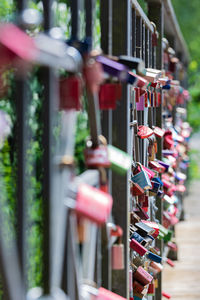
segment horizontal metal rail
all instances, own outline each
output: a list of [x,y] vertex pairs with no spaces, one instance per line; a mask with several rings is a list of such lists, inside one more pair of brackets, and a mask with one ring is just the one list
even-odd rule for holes
[[150,31],[151,32],[153,33],[154,31],[153,27],[150,21],[141,7],[137,1],[138,0],[132,0],[132,5],[136,11],[136,15],[140,16],[141,17],[143,22],[144,22],[146,29],[147,27]]

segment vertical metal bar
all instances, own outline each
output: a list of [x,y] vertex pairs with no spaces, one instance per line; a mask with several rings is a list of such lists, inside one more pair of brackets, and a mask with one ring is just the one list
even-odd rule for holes
[[[104,53],[112,54],[112,10],[113,0],[101,0],[100,3],[100,7],[101,41],[101,47]],[[102,286],[110,290],[111,288],[111,252],[108,247],[107,230],[105,226],[102,230],[101,240],[102,244]],[[107,139],[109,144],[112,144],[112,110],[107,111],[103,111],[101,120],[102,126],[102,133]],[[108,170],[108,176],[109,192],[112,193],[112,170]]]
[[[127,298],[129,297],[129,245],[128,241],[129,237],[129,211],[130,207],[129,192],[129,183],[130,174],[126,174],[126,176],[122,177],[115,173],[113,173],[112,183],[113,185],[113,196],[114,200],[113,211],[113,216],[117,224],[122,227],[124,233],[123,237],[125,260],[125,269],[120,271],[113,271],[113,290],[117,293]],[[130,55],[131,49],[130,44],[131,22],[131,4],[129,0],[121,1],[123,0],[115,0],[113,7],[113,55],[118,55],[123,54]],[[122,94],[122,100],[117,108],[113,113],[113,145],[131,154],[130,143],[130,137],[131,133],[130,126],[130,88],[124,84]]]
[[[76,269],[76,260],[77,258],[73,255],[75,255],[74,242],[75,237],[73,236],[72,235],[72,231],[70,218],[71,218],[72,221],[73,217],[73,216],[69,215],[71,216],[67,219],[67,231],[65,243],[64,264],[63,277],[62,284],[62,288],[67,292],[68,296],[72,299],[79,299],[79,287]],[[79,14],[80,8],[80,0],[71,0],[70,3],[71,13],[72,25],[72,29],[71,38],[75,39],[79,39],[80,37],[80,18]],[[72,155],[73,149],[72,151],[73,147],[69,148],[69,143],[67,151],[69,155],[69,149],[71,153]],[[76,116],[72,115],[72,119]],[[75,124],[75,119],[74,122]]]
[[[44,294],[50,294],[51,257],[51,244],[50,240],[51,232],[51,211],[52,193],[51,189],[52,179],[51,174],[52,176],[52,126],[53,108],[53,104],[57,99],[56,83],[56,79],[52,70],[48,68],[43,68],[41,71],[41,80],[44,87],[44,98],[42,108],[43,135],[42,142],[43,153],[42,162],[43,176],[42,195],[43,217],[43,282],[43,286]],[[44,14],[44,28],[46,31],[50,29],[53,24],[53,18],[51,9],[53,1],[51,0],[43,0]]]
[[136,11],[133,7],[132,9],[132,56],[135,57],[136,57]]
[[149,58],[150,48],[149,39],[149,35],[150,33],[148,29],[146,27],[145,32],[145,66],[148,67],[149,67]]
[[151,69],[153,65],[152,64],[152,55],[153,57],[152,50],[152,34],[153,33],[149,32],[149,66]]
[[71,13],[72,25],[72,38],[77,39],[79,38],[80,30],[80,18],[79,14],[80,8],[80,0],[70,0]]
[[[22,79],[18,78],[16,81],[16,130],[17,134],[16,135],[17,147],[16,151],[17,155],[17,181],[16,185],[17,189],[17,237],[18,249],[20,264],[24,278],[25,276],[25,231],[25,202],[26,182],[25,169],[26,165],[25,163],[26,159],[27,137],[27,120],[26,116],[27,110],[27,89],[26,82]],[[17,11],[19,15],[26,6],[26,0],[18,0],[16,4]]]
[[86,35],[87,37],[91,37],[92,39],[93,33],[93,21],[94,5],[94,0],[85,0],[86,16]]
[[146,38],[145,29],[145,25],[143,21],[142,23],[142,58],[145,62],[145,45],[146,47],[145,42]]
[[[163,2],[159,3],[150,3],[152,2],[148,3],[148,17],[156,24],[157,30],[159,34],[158,44],[156,48],[156,64],[155,68],[162,69],[163,65],[163,58],[162,43],[164,24],[164,6]],[[156,109],[156,125],[162,128],[162,105]],[[156,290],[156,299],[159,300],[162,298],[162,274],[160,273],[158,277],[159,282],[159,286]],[[162,202],[160,202],[157,198],[156,204],[158,208],[157,217],[159,220],[161,224],[162,222],[162,215],[163,211]],[[162,159],[162,144],[160,140],[158,143],[158,151],[157,155],[158,159]],[[163,245],[162,241],[158,241],[157,243],[158,247],[161,249],[161,253],[162,255]]]
[[141,58],[142,58],[142,18],[139,16],[137,16],[136,19],[136,57]]

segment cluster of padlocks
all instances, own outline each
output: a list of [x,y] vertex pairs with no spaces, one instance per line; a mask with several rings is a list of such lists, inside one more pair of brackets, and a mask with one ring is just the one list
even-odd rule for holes
[[[18,74],[23,77],[32,65],[65,70],[67,74],[58,79],[58,102],[54,105],[61,114],[60,147],[59,154],[50,158],[55,164],[55,190],[54,217],[55,225],[52,231],[55,242],[53,246],[51,286],[56,289],[51,291],[48,299],[96,299],[101,300],[126,299],[95,283],[95,267],[99,250],[98,246],[99,228],[106,228],[107,241],[105,246],[110,253],[113,272],[124,270],[124,240],[130,246],[129,269],[129,284],[130,300],[145,299],[154,295],[159,283],[157,279],[166,262],[173,267],[174,263],[170,258],[177,258],[177,247],[174,241],[174,227],[183,215],[183,196],[186,190],[185,183],[188,165],[188,140],[192,129],[186,121],[186,104],[189,99],[188,91],[180,87],[180,82],[173,79],[172,72],[178,71],[179,61],[164,39],[164,71],[145,67],[143,60],[126,55],[112,56],[91,49],[90,39],[82,41],[74,39],[65,42],[56,27],[47,33],[40,33],[32,37],[13,23],[0,24],[0,63],[5,68],[15,68]],[[101,110],[114,110],[119,105],[125,88],[131,95],[129,111],[132,136],[132,149],[127,153],[108,143],[101,130]],[[112,205],[115,200],[109,192],[109,169],[121,176],[129,176],[130,215],[128,241],[123,236],[123,231],[112,215]],[[83,93],[86,93],[90,131],[84,152],[85,164],[90,170],[79,176],[74,176],[74,137],[77,111],[81,111]],[[21,21],[29,29],[41,19],[34,10],[26,10]],[[27,300],[41,299],[43,292],[39,287],[28,291]],[[67,260],[68,286],[65,294],[62,290],[62,280],[65,267],[64,260]],[[157,127],[156,116],[156,109],[163,107],[163,128]],[[158,206],[162,221],[157,219]],[[162,291],[163,296],[169,299],[170,295]],[[65,259],[66,246],[69,254]],[[159,150],[162,157],[156,158]],[[68,245],[64,244],[67,236]],[[69,276],[72,269],[74,276]],[[153,41],[156,45],[156,34]],[[6,117],[2,114],[2,120]]]

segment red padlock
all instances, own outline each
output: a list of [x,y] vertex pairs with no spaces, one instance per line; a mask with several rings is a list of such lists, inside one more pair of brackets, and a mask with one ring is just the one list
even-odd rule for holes
[[137,183],[131,182],[131,187],[130,191],[133,197],[134,196],[139,196],[144,194],[144,191]]
[[164,145],[164,149],[173,149],[174,147],[174,143],[172,135],[172,132],[170,130],[166,130],[164,135],[164,139],[163,143]]
[[140,102],[140,88],[136,87],[135,90],[135,102],[138,103]]
[[151,294],[151,296],[155,295],[155,285],[153,281],[152,283],[150,283],[148,287],[148,292],[146,293],[150,296]]
[[76,199],[75,210],[77,214],[89,219],[90,220],[98,224],[99,225],[101,225],[106,222],[111,212],[113,200],[111,196],[112,195],[110,195],[99,190],[86,184],[80,184],[78,188],[77,198]]
[[159,91],[157,94],[157,106],[159,107],[161,104],[161,93]]
[[153,133],[153,130],[147,126],[141,125],[139,126],[138,127],[138,134],[137,132],[138,138],[139,136],[142,140],[143,139],[150,137]]
[[168,299],[171,299],[171,295],[165,292],[162,292],[162,296]]
[[85,162],[88,168],[94,168],[103,167],[108,168],[110,167],[110,163],[108,154],[108,150],[106,145],[99,145],[98,147],[94,148],[87,148],[84,150]]
[[169,266],[174,267],[175,267],[175,265],[173,261],[171,259],[167,258],[166,262]]
[[80,104],[80,100],[82,92],[82,83],[80,77],[76,76],[72,75],[74,76],[69,76],[68,78],[64,78],[60,80],[59,84],[60,96],[60,109],[62,110],[66,110],[71,109],[80,110],[81,106]]
[[144,286],[139,283],[138,281],[134,280],[133,283],[133,291],[137,293],[142,293],[144,289]]
[[100,86],[99,97],[99,101],[100,109],[104,110],[111,109],[115,109],[117,100],[120,100],[122,95],[122,87],[120,83],[107,83]]
[[144,106],[147,107],[148,107],[148,95],[147,91],[145,91],[144,100]]

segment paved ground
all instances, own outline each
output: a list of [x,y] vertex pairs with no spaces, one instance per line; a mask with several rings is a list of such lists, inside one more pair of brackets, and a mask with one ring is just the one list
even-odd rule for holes
[[[178,244],[179,250],[179,259],[175,264],[175,268],[171,268],[166,265],[163,275],[163,290],[172,295],[171,300],[184,300],[188,299],[193,300],[200,300],[200,181],[196,181],[191,184],[189,196],[185,198],[185,202],[186,220],[177,224],[176,229],[176,240]],[[192,140],[191,147],[200,150],[200,137],[199,135]]]

